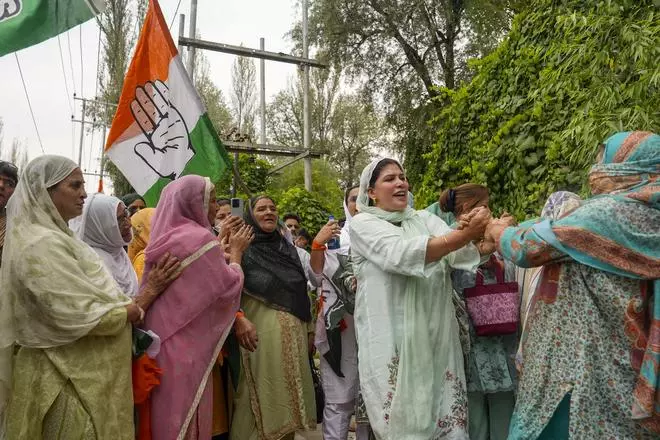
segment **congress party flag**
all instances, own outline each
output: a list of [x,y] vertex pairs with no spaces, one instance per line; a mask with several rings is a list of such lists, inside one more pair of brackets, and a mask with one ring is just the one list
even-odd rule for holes
[[66,31],[92,18],[103,11],[105,7],[105,0],[0,0],[0,57],[12,52],[37,44]]
[[159,6],[156,0],[150,0],[148,9],[135,52],[124,81],[123,89],[105,148],[106,155],[119,169],[138,193],[142,194],[148,205],[153,206],[157,203],[161,190],[171,181],[183,175],[195,174],[209,177],[213,182],[217,182],[228,167],[229,158],[183,65]]

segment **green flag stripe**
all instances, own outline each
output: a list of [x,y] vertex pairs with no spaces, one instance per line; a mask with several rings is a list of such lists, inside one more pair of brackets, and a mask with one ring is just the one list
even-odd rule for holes
[[13,8],[17,5],[21,5],[20,11],[14,14],[15,9],[5,7],[4,11],[0,9],[0,56],[37,44],[68,30],[94,17],[93,11],[85,0],[62,0],[58,1],[46,0],[19,0],[19,2],[11,1],[10,3]]
[[[212,124],[209,119],[207,114],[203,114],[190,134],[190,140],[195,150],[195,154],[191,160],[186,164],[182,174],[185,175],[194,174],[209,177],[213,183],[217,183],[222,177],[228,168],[230,163],[228,155]],[[163,188],[172,181],[170,179],[160,178],[143,196],[148,206],[156,206]]]

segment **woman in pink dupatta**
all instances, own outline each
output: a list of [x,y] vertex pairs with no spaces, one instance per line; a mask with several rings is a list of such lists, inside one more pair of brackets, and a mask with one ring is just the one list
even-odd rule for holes
[[181,260],[182,274],[154,303],[146,316],[145,327],[160,335],[162,346],[156,360],[163,371],[161,383],[154,391],[152,397],[151,416],[153,440],[210,439],[212,434],[212,369],[231,328],[240,303],[240,296],[243,285],[243,274],[240,264],[243,252],[251,240],[252,230],[245,226],[232,235],[230,264],[226,263],[225,256],[219,242],[211,231],[211,222],[215,215],[215,189],[209,179],[193,175],[182,177],[169,184],[162,192],[152,224],[151,240],[146,250],[145,278],[162,255],[169,253]]

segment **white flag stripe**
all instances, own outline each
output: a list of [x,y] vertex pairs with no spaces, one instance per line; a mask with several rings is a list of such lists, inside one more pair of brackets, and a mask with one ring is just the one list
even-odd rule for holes
[[[157,80],[141,86],[137,94],[137,101],[144,100],[144,94],[148,95],[155,105],[145,108],[137,103],[135,108],[139,107],[151,121],[159,114],[163,117],[167,112],[167,117],[170,124],[177,121],[180,114],[189,133],[194,129],[200,118],[206,111],[192,84],[178,55],[170,61],[168,79],[161,84]],[[147,137],[140,131],[138,135],[116,143],[107,151],[107,155],[110,159],[123,173],[137,192],[144,195],[157,181],[159,177],[135,151],[136,145],[147,141]],[[153,167],[159,168],[159,162],[156,158],[161,155],[155,155],[150,161]],[[190,159],[182,149],[180,161],[184,164]],[[154,130],[153,124],[144,124]],[[179,112],[170,111],[170,106]]]

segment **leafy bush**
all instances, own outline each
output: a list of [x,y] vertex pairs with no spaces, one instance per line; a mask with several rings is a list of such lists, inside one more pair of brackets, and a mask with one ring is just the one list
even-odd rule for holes
[[[338,218],[343,217],[343,192],[339,185],[340,177],[336,170],[325,160],[312,160],[312,193],[315,199],[320,202],[323,206],[330,209],[326,210]],[[273,179],[267,191],[279,200],[282,194],[295,187],[304,188],[304,162],[301,160],[285,168],[278,174]]]
[[296,186],[282,193],[276,200],[280,216],[290,212],[295,213],[301,218],[302,226],[307,230],[313,238],[321,227],[327,223],[331,211],[324,204],[303,188]]
[[451,103],[435,115],[433,122],[438,129],[438,136],[431,152],[425,155],[428,167],[417,196],[420,204],[436,201],[438,190],[470,181],[487,185],[491,192],[492,207],[496,210],[506,209],[520,218],[536,214],[549,194],[560,189],[580,190],[584,185],[586,173],[594,159],[599,144],[615,131],[639,130],[660,131],[660,20],[652,0],[540,0],[516,16],[509,36],[494,53],[475,64],[477,74],[469,84],[454,92],[444,89],[439,101]]

